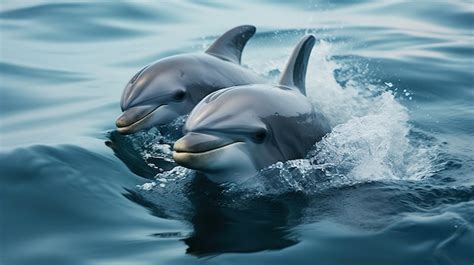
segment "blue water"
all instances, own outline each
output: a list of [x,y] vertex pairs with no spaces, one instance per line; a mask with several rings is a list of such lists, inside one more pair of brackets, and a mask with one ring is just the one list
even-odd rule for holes
[[[1,1],[0,6],[0,109],[0,203],[0,264],[390,264],[474,264],[474,88],[474,4],[470,1],[423,2],[339,1],[205,1],[179,0],[165,3],[112,1],[77,2],[41,1]],[[184,117],[165,127],[124,137],[114,132],[114,121],[120,114],[119,100],[125,84],[144,65],[170,55],[188,52],[201,52],[222,32],[239,24],[255,24],[258,30],[245,49],[242,61],[244,65],[272,81],[276,80],[290,51],[301,36],[312,32],[318,39],[311,58],[307,80],[308,96],[329,118],[334,130],[303,159],[278,163],[262,170],[257,176],[239,185],[216,186],[198,174],[175,165],[170,158],[170,147],[179,134]]]

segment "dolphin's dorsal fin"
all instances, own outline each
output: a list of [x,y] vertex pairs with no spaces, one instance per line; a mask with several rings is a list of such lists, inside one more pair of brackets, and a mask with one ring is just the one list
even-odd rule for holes
[[256,31],[255,27],[251,25],[242,25],[231,29],[226,32],[217,39],[205,52],[209,54],[228,61],[240,64],[241,60],[241,55],[244,48],[248,40],[253,36]]
[[308,35],[303,37],[294,49],[286,66],[282,74],[280,79],[279,84],[285,86],[298,88],[302,94],[306,95],[305,86],[305,79],[307,70],[307,66],[308,62],[311,52],[316,40],[313,35]]

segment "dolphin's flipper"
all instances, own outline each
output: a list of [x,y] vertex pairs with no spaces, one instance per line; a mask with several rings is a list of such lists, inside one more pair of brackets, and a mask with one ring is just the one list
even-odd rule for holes
[[316,40],[313,35],[308,35],[303,37],[294,49],[286,66],[281,76],[279,83],[281,85],[299,88],[300,92],[306,95],[305,84],[305,80],[307,69],[308,60]]
[[253,36],[256,31],[255,27],[251,25],[243,25],[231,29],[226,32],[215,41],[205,52],[209,54],[228,61],[240,64],[242,51],[244,48],[248,40]]

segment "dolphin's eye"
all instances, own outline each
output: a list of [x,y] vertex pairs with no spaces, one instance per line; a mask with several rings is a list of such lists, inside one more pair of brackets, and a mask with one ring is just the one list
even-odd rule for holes
[[179,91],[174,95],[174,99],[178,101],[179,101],[183,100],[185,96],[185,92],[183,91]]
[[264,141],[267,136],[267,131],[265,129],[261,129],[257,131],[256,131],[254,135],[254,140],[255,138],[256,142],[259,142],[260,143]]

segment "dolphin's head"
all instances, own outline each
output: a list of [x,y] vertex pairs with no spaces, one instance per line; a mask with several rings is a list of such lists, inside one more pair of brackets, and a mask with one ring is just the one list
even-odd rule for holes
[[264,104],[264,98],[269,97],[264,93],[257,93],[267,89],[249,86],[245,88],[232,88],[222,89],[207,96],[194,108],[183,128],[184,136],[175,143],[173,157],[178,164],[202,172],[213,181],[219,183],[238,180],[256,174],[259,169],[275,162],[280,159],[279,152],[275,149],[276,145],[272,143],[272,125],[266,121],[268,117],[274,115],[273,106]]
[[183,77],[185,74],[181,67],[177,67],[180,62],[180,58],[173,58],[162,60],[145,67],[136,74],[127,84],[121,99],[121,107],[123,114],[115,120],[118,132],[124,134],[128,134],[159,125],[167,124],[178,117],[187,114],[192,108],[191,99],[185,86]]

